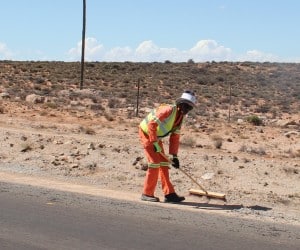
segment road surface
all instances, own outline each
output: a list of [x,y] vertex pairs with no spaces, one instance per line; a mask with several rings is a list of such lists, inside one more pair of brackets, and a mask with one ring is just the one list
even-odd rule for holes
[[31,185],[18,184],[0,181],[0,250],[6,250],[11,249],[16,250],[55,249],[59,250],[70,249],[80,249],[84,250],[95,249],[129,249],[148,250],[169,249],[174,250],[191,249],[217,249],[228,250],[238,249],[295,250],[300,249],[300,227],[296,226],[236,218],[204,211],[196,208],[192,209],[185,209],[185,207],[193,208],[192,204],[177,205],[171,204],[142,202],[138,200],[134,201],[82,194],[73,192],[66,192],[54,189],[38,187]]

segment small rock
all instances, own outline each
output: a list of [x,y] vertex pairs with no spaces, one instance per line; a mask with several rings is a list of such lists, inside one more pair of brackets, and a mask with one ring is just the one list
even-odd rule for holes
[[257,128],[257,132],[260,133],[264,133],[263,129],[261,128]]
[[33,104],[39,103],[43,103],[45,99],[43,96],[41,96],[34,94],[30,94],[32,95],[27,95],[25,99],[27,101],[25,102],[35,103]]
[[205,180],[208,180],[213,178],[214,174],[215,173],[207,173],[201,176],[201,178]]
[[28,138],[27,137],[23,135],[22,137],[21,135],[21,140],[23,141],[27,141]]
[[95,145],[92,143],[91,142],[88,146],[88,149],[95,150]]
[[140,169],[144,171],[147,171],[148,169],[148,164],[143,164],[143,162],[140,166]]
[[144,158],[142,157],[137,157],[133,163],[131,164],[134,166],[141,160]]
[[299,132],[295,131],[290,131],[288,132],[287,132],[283,135],[286,136],[288,138],[289,138],[294,135],[296,136],[299,135]]
[[5,92],[1,93],[0,94],[0,99],[9,99],[10,97],[9,93]]

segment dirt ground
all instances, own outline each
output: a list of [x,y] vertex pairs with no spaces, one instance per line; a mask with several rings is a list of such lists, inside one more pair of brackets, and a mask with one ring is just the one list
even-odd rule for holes
[[[227,202],[189,195],[189,188],[199,188],[177,169],[170,169],[171,178],[178,194],[186,196],[186,201],[223,206],[236,206],[236,212],[271,217],[298,224],[300,223],[300,116],[297,114],[270,122],[264,126],[254,126],[245,122],[234,122],[212,123],[204,120],[196,130],[183,127],[179,156],[181,167],[189,173],[208,190],[226,194]],[[43,178],[54,178],[67,183],[74,183],[91,185],[102,189],[112,190],[134,194],[139,201],[145,175],[146,160],[139,142],[137,128],[141,118],[132,118],[128,119],[120,118],[114,121],[108,121],[103,117],[93,117],[83,112],[68,112],[55,110],[44,112],[40,106],[27,107],[17,103],[4,101],[5,112],[0,113],[0,143],[1,147],[0,156],[0,173],[13,173]],[[159,182],[156,195],[163,199]],[[165,139],[165,150],[169,142]]]

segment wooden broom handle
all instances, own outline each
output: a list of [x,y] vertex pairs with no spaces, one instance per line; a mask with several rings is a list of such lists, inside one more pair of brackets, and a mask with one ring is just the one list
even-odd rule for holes
[[[201,185],[191,176],[185,171],[183,169],[179,168],[178,169],[189,178],[193,182],[199,187],[206,193],[206,195],[208,194],[205,188],[201,187],[203,186]],[[170,164],[172,163],[170,159],[162,152],[160,152],[160,155],[167,160]]]
[[196,180],[185,171],[181,168],[178,168],[179,170],[189,178],[191,179],[189,180],[191,180],[206,193],[206,196],[208,194],[205,188],[203,188],[203,186],[199,184]]

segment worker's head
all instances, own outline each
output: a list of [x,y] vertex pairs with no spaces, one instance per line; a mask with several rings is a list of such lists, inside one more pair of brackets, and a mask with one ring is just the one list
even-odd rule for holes
[[184,114],[186,114],[195,107],[196,103],[196,98],[193,92],[188,90],[186,90],[181,96],[181,97],[176,100],[176,104],[180,111]]

